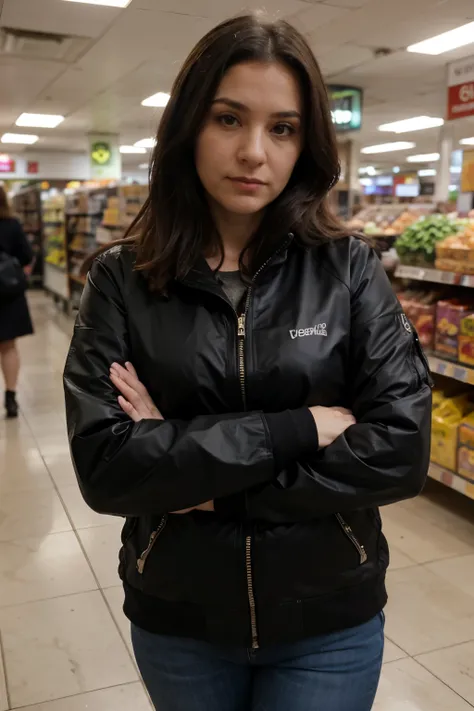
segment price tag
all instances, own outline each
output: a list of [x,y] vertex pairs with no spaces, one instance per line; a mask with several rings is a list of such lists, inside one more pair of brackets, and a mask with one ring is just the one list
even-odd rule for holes
[[443,284],[452,284],[454,283],[453,276],[450,272],[446,272],[440,271],[438,273],[438,281]]
[[446,371],[447,367],[446,363],[441,361],[437,361],[433,370],[439,374],[444,375]]
[[466,382],[468,381],[468,374],[467,370],[461,367],[454,367],[454,378],[461,381]]

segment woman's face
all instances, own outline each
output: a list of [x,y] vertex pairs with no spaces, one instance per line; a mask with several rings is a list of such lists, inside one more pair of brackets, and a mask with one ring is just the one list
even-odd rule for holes
[[294,73],[282,63],[247,62],[233,66],[225,75],[219,87],[197,140],[195,158],[198,175],[212,203],[229,214],[253,215],[261,211],[283,191],[289,180],[302,148],[303,134],[303,104],[299,84]]

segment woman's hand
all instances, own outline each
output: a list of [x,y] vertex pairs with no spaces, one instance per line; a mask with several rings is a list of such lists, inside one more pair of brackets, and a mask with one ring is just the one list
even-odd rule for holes
[[[113,384],[122,394],[118,399],[121,408],[133,421],[138,422],[144,419],[154,419],[163,420],[164,418],[154,404],[145,386],[141,383],[135,370],[132,364],[127,361],[125,369],[117,363],[113,363],[110,369],[110,377]],[[214,501],[209,501],[194,507],[170,513],[179,514],[186,514],[195,509],[210,512],[214,512]]]
[[319,439],[319,447],[324,448],[330,445],[351,426],[357,423],[351,411],[345,408],[339,407],[324,407],[316,406],[309,408],[312,414],[318,431]]
[[127,361],[125,369],[117,363],[113,363],[110,369],[110,377],[113,384],[121,394],[118,399],[119,404],[122,409],[134,422],[138,422],[144,419],[155,419],[162,420],[164,419],[158,409],[154,404],[146,388],[139,380],[136,372],[132,364]]

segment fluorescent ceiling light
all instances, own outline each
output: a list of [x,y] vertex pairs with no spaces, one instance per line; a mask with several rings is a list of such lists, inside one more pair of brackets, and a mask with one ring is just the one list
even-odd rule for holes
[[141,104],[148,107],[165,107],[170,99],[170,94],[162,92],[158,92],[142,101]]
[[359,173],[363,175],[364,174],[371,176],[375,176],[377,172],[374,166],[365,166],[367,167],[362,167],[359,169]]
[[64,116],[58,115],[22,113],[15,122],[17,126],[24,127],[47,128],[55,128],[64,121]]
[[136,141],[134,145],[135,147],[147,149],[154,148],[156,144],[156,139],[154,138],[147,138]]
[[474,21],[462,26],[407,47],[407,51],[412,52],[433,55],[438,55],[472,43],[474,43]]
[[143,163],[138,166],[138,168],[141,170],[147,170],[149,168],[149,164],[147,163]]
[[398,166],[394,166],[392,170],[393,173],[399,173],[400,171],[400,167]]
[[370,154],[390,152],[395,151],[402,150],[406,150],[414,148],[416,144],[411,142],[398,141],[400,142],[395,142],[375,145],[362,148],[361,152],[365,154]]
[[402,120],[380,125],[377,130],[399,133],[421,130],[441,126],[445,123],[442,118],[438,118],[425,116],[420,116]]
[[462,167],[460,166],[451,166],[450,171],[450,173],[456,174],[460,174],[462,171]]
[[474,137],[470,137],[468,138],[462,139],[458,142],[463,145],[474,145]]
[[427,154],[419,154],[406,157],[408,162],[433,162],[438,161],[440,157],[440,153],[431,153]]
[[66,0],[64,1],[96,5],[111,7],[122,8],[126,8],[130,4],[131,0]]
[[434,169],[422,169],[418,171],[418,176],[423,177],[428,177],[435,176],[438,172]]
[[20,134],[6,133],[2,136],[1,141],[3,143],[9,143],[29,145],[36,143],[39,139],[38,135],[26,134]]
[[145,154],[147,149],[136,146],[125,145],[121,145],[120,148],[120,153],[123,154]]

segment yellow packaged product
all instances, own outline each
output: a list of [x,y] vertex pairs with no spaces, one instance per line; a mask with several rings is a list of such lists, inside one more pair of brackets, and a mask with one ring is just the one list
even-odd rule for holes
[[474,482],[474,413],[470,413],[462,422],[459,428],[458,466],[457,470],[459,474],[468,479]]
[[458,448],[458,430],[463,418],[473,410],[473,404],[469,399],[469,395],[466,393],[454,397],[445,399],[432,413],[432,430],[431,453],[431,460],[440,466],[452,471],[456,471]]

